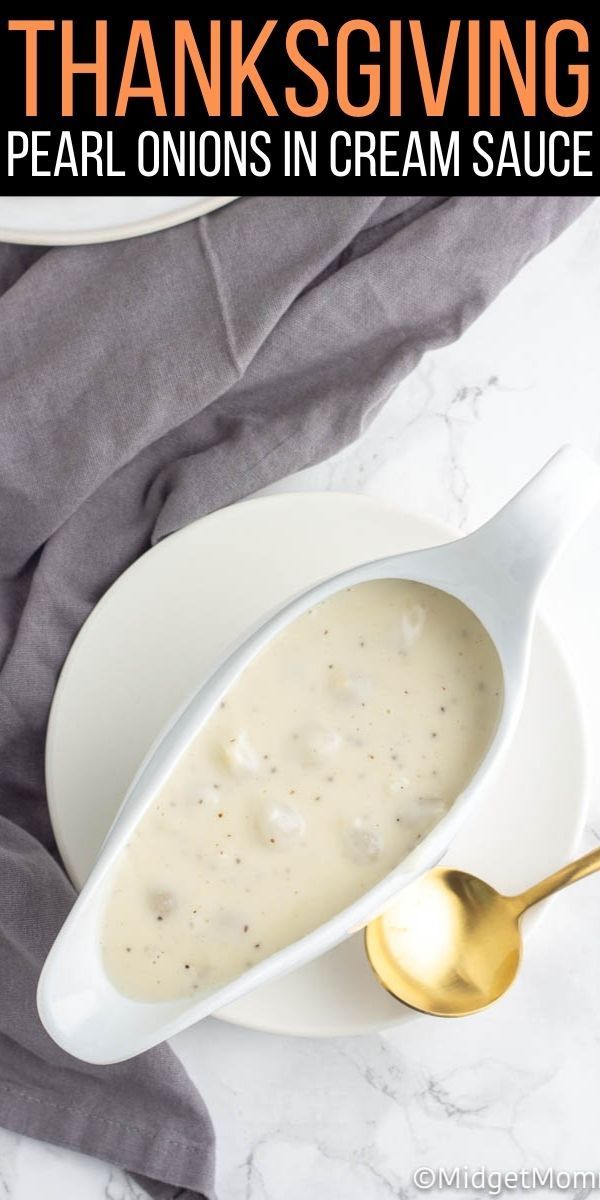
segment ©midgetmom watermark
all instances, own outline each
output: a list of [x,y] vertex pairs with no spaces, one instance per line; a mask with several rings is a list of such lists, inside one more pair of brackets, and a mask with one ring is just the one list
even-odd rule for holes
[[570,1171],[551,1168],[524,1168],[514,1171],[491,1170],[483,1167],[434,1168],[422,1166],[413,1171],[412,1181],[417,1190],[427,1192],[435,1188],[437,1192],[448,1190],[462,1193],[468,1189],[489,1196],[499,1196],[506,1192],[564,1191],[588,1193],[592,1191],[600,1191],[600,1170],[576,1170]]

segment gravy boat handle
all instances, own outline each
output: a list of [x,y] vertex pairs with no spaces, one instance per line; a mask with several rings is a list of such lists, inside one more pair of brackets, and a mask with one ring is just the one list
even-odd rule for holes
[[[572,446],[564,446],[544,466],[501,510],[473,533],[443,549],[441,559],[453,577],[446,586],[476,611],[494,637],[502,642],[515,642],[515,622],[525,636],[530,626],[538,591],[553,561],[583,521],[600,500],[600,468],[588,454]],[[440,552],[423,551],[423,555]]]
[[533,599],[554,560],[587,516],[600,500],[600,468],[590,456],[576,447],[567,445],[561,448],[521,490],[493,517],[468,538],[471,547],[509,578],[518,589]]

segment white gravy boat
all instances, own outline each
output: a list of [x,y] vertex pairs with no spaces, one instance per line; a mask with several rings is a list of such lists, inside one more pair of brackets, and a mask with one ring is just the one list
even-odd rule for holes
[[[49,952],[39,980],[37,1000],[40,1017],[47,1031],[64,1050],[85,1061],[103,1064],[131,1058],[236,999],[249,990],[320,955],[356,931],[385,908],[399,890],[441,859],[499,760],[516,724],[525,688],[535,605],[539,587],[554,557],[600,498],[600,470],[584,452],[566,446],[491,520],[469,536],[443,546],[388,557],[356,567],[323,581],[289,602],[255,629],[203,680],[189,703],[173,720],[144,760],[108,833],[95,866]],[[408,579],[433,586],[457,597],[477,615],[496,645],[504,674],[503,704],[496,733],[484,759],[472,779],[441,821],[391,873],[353,904],[309,934],[251,968],[226,985],[200,997],[141,1003],[118,992],[105,973],[100,948],[102,917],[115,863],[132,831],[193,738],[237,676],[272,637],[305,610],[340,589],[377,578]]]

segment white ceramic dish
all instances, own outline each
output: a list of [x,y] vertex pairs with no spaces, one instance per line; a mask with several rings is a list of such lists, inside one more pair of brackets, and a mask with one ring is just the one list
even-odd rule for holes
[[199,217],[233,201],[237,197],[171,197],[150,195],[126,197],[109,196],[71,197],[54,196],[40,197],[22,197],[0,196],[0,242],[43,245],[68,245],[105,242],[144,235]]
[[[454,545],[368,564],[318,586],[286,606],[221,663],[148,756],[132,786],[82,894],[59,935],[41,976],[39,992],[40,1015],[52,1036],[69,1051],[89,1061],[109,1062],[137,1053],[265,981],[316,956],[343,939],[382,909],[400,887],[438,861],[468,812],[484,780],[488,779],[514,726],[522,699],[536,586],[555,551],[598,496],[598,472],[589,459],[571,450],[558,455],[539,477],[502,514],[480,532]],[[474,779],[443,820],[398,868],[356,903],[300,941],[252,968],[232,983],[192,1003],[188,1000],[148,1005],[131,1001],[116,991],[104,973],[99,950],[100,919],[112,866],[129,834],[189,742],[234,678],[268,639],[303,610],[343,586],[382,576],[412,578],[443,588],[466,602],[485,623],[500,653],[505,679],[504,705],[496,738]]]
[[[231,506],[196,522],[156,546],[121,577],[95,609],[70,651],[54,698],[47,747],[47,787],[51,819],[62,856],[76,887],[84,883],[135,770],[162,726],[229,643],[273,601],[279,603],[324,576],[329,569],[343,570],[369,558],[436,544],[456,535],[430,520],[403,513],[369,496],[329,493],[276,495]],[[519,727],[495,780],[452,844],[448,857],[454,865],[477,872],[507,893],[516,892],[556,868],[576,851],[585,815],[585,755],[581,715],[570,677],[553,637],[538,618],[534,635],[530,674]],[[386,1026],[401,1026],[417,1015],[395,1001],[376,983],[366,962],[360,933],[307,965],[255,989],[215,1015],[223,1019],[269,1032],[318,1036],[372,1033]],[[544,905],[529,913],[526,934],[538,924]],[[280,549],[284,537],[297,548],[295,555],[282,557]],[[239,572],[246,582],[243,591],[236,586]]]

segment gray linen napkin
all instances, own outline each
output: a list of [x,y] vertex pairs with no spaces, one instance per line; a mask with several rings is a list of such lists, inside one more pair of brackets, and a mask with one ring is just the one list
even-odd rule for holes
[[180,526],[289,472],[331,454],[354,437],[425,350],[455,338],[526,261],[580,213],[589,201],[572,198],[379,198],[247,198],[211,216],[154,236],[102,246],[43,250],[0,246],[0,1123],[10,1129],[107,1159],[133,1172],[156,1200],[213,1194],[213,1136],[208,1114],[180,1064],[167,1046],[115,1067],[93,1068],[68,1057],[49,1040],[36,1017],[35,987],[42,961],[74,898],[57,858],[45,803],[43,756],[46,721],[57,674],[78,628],[111,581],[148,546]]

